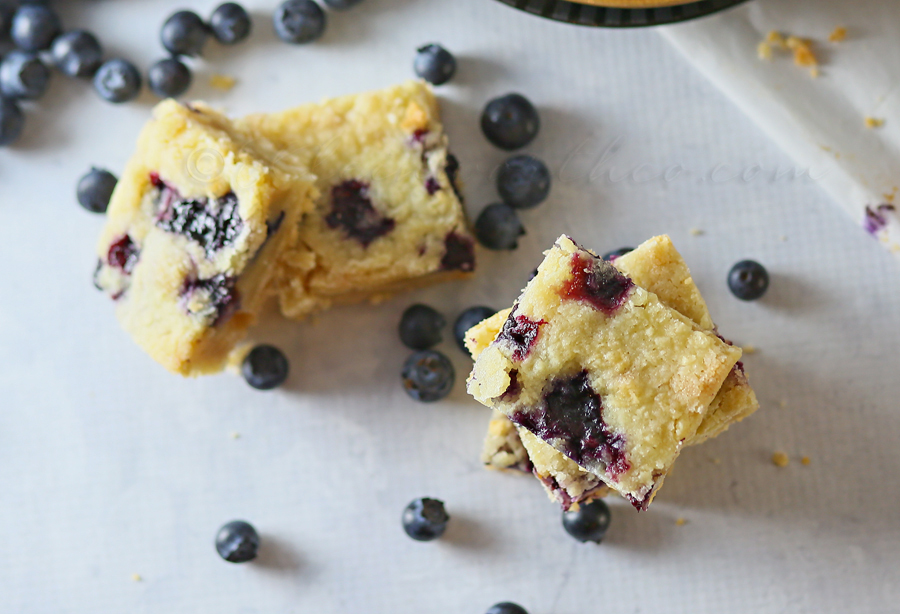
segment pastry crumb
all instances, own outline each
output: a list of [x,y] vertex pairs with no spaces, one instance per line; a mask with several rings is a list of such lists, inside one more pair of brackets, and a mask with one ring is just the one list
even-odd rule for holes
[[757,348],[753,345],[746,345],[742,347],[743,353],[750,355],[750,354],[754,354],[757,352]]
[[785,242],[788,240],[787,236],[783,235],[779,237],[779,239],[780,241]]
[[235,440],[240,438],[241,437],[240,433],[235,431],[236,432],[231,432],[229,435],[230,438]]
[[786,408],[788,404],[786,400],[785,401],[784,399],[780,401],[779,404],[781,408]]
[[778,451],[773,454],[771,460],[777,466],[783,468],[789,466],[789,458],[787,454],[783,452]]
[[805,466],[809,466],[811,463],[811,458],[807,456],[803,456],[801,459],[801,464]]
[[771,44],[766,41],[761,41],[758,45],[757,50],[757,54],[759,59],[768,61],[773,59],[773,50]]
[[820,76],[820,72],[818,67],[814,67],[810,69],[810,76],[813,78],[817,78]]
[[828,40],[834,43],[843,42],[847,37],[847,27],[840,26],[835,28],[829,36]]
[[710,457],[709,459],[712,463],[717,465],[721,464],[721,459],[714,457]]
[[699,228],[691,228],[689,232],[693,236],[701,236],[705,234],[705,231]]
[[678,526],[684,526],[688,522],[684,517],[680,517],[676,519],[675,524]]
[[135,582],[141,582],[143,579],[141,575],[136,573],[131,574],[131,579]]
[[881,118],[876,118],[871,116],[867,116],[864,120],[866,128],[873,129],[878,128],[884,125],[885,120]]
[[237,82],[235,78],[231,76],[222,74],[212,74],[209,78],[209,83],[211,87],[224,91],[228,91],[234,88]]
[[788,48],[786,39],[783,34],[775,30],[771,30],[764,41],[773,47],[778,48],[783,50]]

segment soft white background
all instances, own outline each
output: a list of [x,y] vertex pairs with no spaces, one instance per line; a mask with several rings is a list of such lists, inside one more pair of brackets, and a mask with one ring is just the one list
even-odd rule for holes
[[[515,253],[483,253],[476,278],[401,296],[381,305],[337,309],[306,325],[272,321],[255,335],[285,348],[293,369],[285,389],[259,394],[230,374],[189,381],[170,375],[140,352],[115,323],[110,302],[90,284],[94,242],[103,220],[78,208],[73,185],[91,163],[121,170],[153,101],[148,94],[137,104],[108,106],[86,86],[57,76],[46,99],[28,110],[29,124],[20,146],[0,153],[0,528],[0,612],[217,614],[482,612],[497,600],[520,601],[532,614],[629,613],[889,613],[900,600],[898,504],[900,461],[898,263],[805,175],[773,178],[790,169],[802,170],[653,31],[604,32],[544,21],[488,0],[368,0],[351,12],[333,15],[323,41],[296,48],[275,41],[267,20],[275,1],[259,0],[255,34],[249,44],[226,50],[211,44],[192,93],[237,113],[266,110],[397,82],[410,76],[414,47],[439,40],[461,60],[454,84],[439,88],[452,144],[462,163],[470,214],[496,198],[490,172],[507,155],[486,143],[477,127],[480,110],[489,97],[520,90],[539,106],[544,127],[528,150],[547,160],[557,179],[549,201],[523,216],[529,232]],[[488,414],[463,392],[468,360],[449,339],[440,346],[457,365],[458,384],[449,400],[433,405],[415,404],[400,390],[398,370],[407,354],[394,333],[400,312],[414,300],[432,303],[452,319],[469,304],[508,306],[547,246],[563,231],[601,252],[668,232],[687,259],[724,334],[760,350],[745,360],[763,406],[756,416],[705,446],[686,451],[650,511],[640,514],[613,499],[613,527],[603,546],[577,544],[563,532],[557,511],[532,479],[485,472],[477,459]],[[208,14],[214,1],[66,2],[66,24],[96,29],[110,49],[145,65],[162,56],[157,29],[169,11],[186,5]],[[424,494],[445,500],[453,520],[445,538],[430,544],[408,540],[398,523],[406,502]],[[218,526],[233,518],[248,518],[264,536],[259,561],[239,566],[220,561],[211,544]],[[773,275],[771,290],[761,303],[740,303],[724,283],[730,265],[742,258],[760,259]],[[235,75],[240,85],[226,95],[204,85],[211,71]],[[775,449],[791,454],[791,466],[780,470],[769,461]],[[765,170],[753,179],[730,178],[757,165]]]

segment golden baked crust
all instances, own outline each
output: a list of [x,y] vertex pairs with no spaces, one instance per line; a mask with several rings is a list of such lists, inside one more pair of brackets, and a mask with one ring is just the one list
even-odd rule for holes
[[[430,87],[423,82],[411,81],[394,87],[307,104],[280,113],[253,115],[236,122],[242,129],[304,159],[315,176],[319,195],[313,211],[301,218],[297,242],[282,258],[284,265],[278,288],[283,314],[300,318],[333,302],[349,302],[416,284],[465,275],[474,269],[474,245],[455,183],[456,163],[447,151],[447,139],[440,121],[438,104]],[[341,223],[341,207],[345,198],[366,202],[368,230],[361,232]]]
[[[471,395],[484,404],[498,410],[568,456],[640,507],[644,507],[680,452],[684,442],[695,435],[713,399],[742,353],[660,302],[656,295],[638,286],[617,272],[613,267],[563,236],[558,240],[519,299],[499,335],[477,358],[467,386]],[[590,425],[590,431],[578,433],[579,425]],[[604,307],[598,299],[613,301]],[[574,416],[586,411],[584,419]]]
[[[114,191],[97,250],[99,262],[94,282],[116,300],[116,313],[123,327],[148,354],[169,370],[187,376],[221,370],[229,353],[253,321],[264,300],[276,269],[272,264],[282,249],[296,240],[297,219],[311,208],[315,190],[311,176],[297,159],[280,155],[265,141],[250,142],[232,126],[227,118],[200,103],[185,106],[169,99],[158,104],[139,138],[137,147]],[[197,233],[214,233],[214,229],[197,221],[192,231],[179,230],[165,220],[173,214],[172,207],[193,201],[205,222],[215,221],[218,208],[236,204],[236,210],[226,218],[231,234],[213,245],[196,240]]]

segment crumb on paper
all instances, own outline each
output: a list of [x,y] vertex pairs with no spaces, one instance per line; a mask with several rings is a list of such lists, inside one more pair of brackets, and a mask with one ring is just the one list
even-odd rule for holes
[[701,236],[705,234],[705,231],[699,228],[691,228],[689,232],[693,236]]
[[229,435],[230,438],[235,440],[240,438],[241,436],[239,432],[233,431],[235,432],[231,432]]
[[209,78],[209,83],[211,87],[224,91],[228,91],[234,88],[237,82],[235,78],[231,76],[222,74],[212,74]]
[[878,128],[884,125],[885,121],[883,118],[876,118],[871,116],[867,116],[864,120],[866,128],[873,129]]
[[772,47],[784,50],[788,48],[786,40],[783,34],[775,30],[771,30],[768,34],[764,42],[768,43]]
[[772,60],[773,56],[773,50],[771,45],[766,41],[762,41],[758,44],[757,51],[758,59],[767,61]]
[[680,517],[676,519],[675,524],[678,526],[684,526],[688,522],[684,517]]
[[755,354],[757,351],[757,347],[751,344],[747,344],[749,345],[744,345],[742,348],[744,354],[749,354],[747,355]]
[[786,235],[781,235],[779,238],[780,241],[785,242],[789,239],[788,238]]
[[774,465],[783,468],[789,466],[789,458],[787,454],[781,451],[777,451],[773,453],[773,454],[771,459]]
[[780,407],[782,408],[786,408],[788,404],[786,400],[782,399],[779,403]]
[[817,66],[810,69],[810,76],[813,78],[817,78],[820,76],[820,72],[818,67]]
[[847,27],[840,26],[835,28],[829,36],[828,40],[833,43],[836,43],[845,41],[847,37]]
[[801,459],[801,464],[805,466],[809,466],[811,462],[811,460],[809,456],[803,456]]
[[241,372],[242,363],[253,347],[253,344],[249,342],[244,342],[235,347],[229,354],[226,360],[225,371],[233,375],[240,376]]
[[131,579],[135,582],[141,582],[143,579],[141,575],[136,573],[131,574]]
[[709,457],[710,462],[717,465],[721,464],[721,459],[720,459],[716,457]]

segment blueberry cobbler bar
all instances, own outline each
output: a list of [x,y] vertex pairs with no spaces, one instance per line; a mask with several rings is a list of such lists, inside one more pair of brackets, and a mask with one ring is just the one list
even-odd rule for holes
[[480,402],[500,412],[629,499],[638,509],[645,509],[686,441],[695,436],[713,400],[742,353],[668,306],[617,269],[563,235],[549,252],[490,345],[478,356],[468,383],[469,392]]
[[182,105],[170,100],[160,103],[140,135],[137,148],[112,196],[106,225],[99,241],[95,284],[114,300],[119,321],[141,347],[169,370],[187,376],[221,370],[230,351],[253,321],[272,284],[277,256],[296,240],[298,218],[312,208],[315,189],[312,177],[299,161],[275,151],[263,141],[249,141],[233,128],[228,119],[202,104]]
[[[638,285],[656,294],[662,303],[687,316],[703,329],[713,330],[712,319],[683,259],[667,236],[659,236],[647,241],[627,255],[613,259],[615,267]],[[521,446],[526,450],[535,474],[543,483],[550,497],[568,509],[605,493],[604,485],[599,476],[590,473],[524,429],[517,428]],[[741,363],[736,363],[714,399],[696,434],[684,444],[695,445],[722,432],[732,424],[748,416],[758,408],[758,403],[744,373]],[[468,331],[466,338],[467,347],[475,359],[500,331],[511,310],[506,310],[486,319]],[[485,442],[483,460],[489,467],[506,468],[494,464],[505,457],[495,454],[496,441],[490,434],[514,427],[512,423],[502,424],[507,418],[495,410]],[[509,436],[505,445],[509,448],[515,448],[514,436]]]
[[283,270],[277,283],[282,312],[289,317],[300,317],[335,302],[348,302],[422,283],[461,276],[474,270],[475,256],[458,186],[458,162],[448,151],[447,138],[440,122],[438,104],[428,84],[412,81],[390,88],[308,104],[279,113],[248,116],[237,123],[244,131],[274,143],[280,150],[303,157],[315,177],[320,195],[313,210],[301,217],[297,242],[282,256]]

